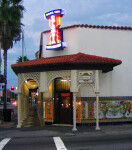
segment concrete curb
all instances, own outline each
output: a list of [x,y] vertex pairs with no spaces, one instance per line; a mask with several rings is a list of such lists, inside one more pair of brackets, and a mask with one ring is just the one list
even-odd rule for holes
[[19,138],[30,137],[28,138],[44,137],[61,136],[65,137],[66,136],[87,136],[91,137],[100,136],[105,136],[128,135],[132,135],[132,125],[128,125],[124,127],[123,125],[117,126],[105,126],[100,129],[102,130],[97,131],[93,128],[85,127],[77,127],[78,129],[78,131],[74,132],[72,130],[72,126],[51,126],[49,125],[41,127],[36,127],[20,128],[16,128],[16,123],[14,122],[5,122],[1,125],[0,126],[0,137],[4,137]]

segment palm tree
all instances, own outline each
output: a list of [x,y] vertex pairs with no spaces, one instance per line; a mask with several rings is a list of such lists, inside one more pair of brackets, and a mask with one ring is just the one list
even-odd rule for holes
[[6,109],[6,96],[7,78],[7,53],[8,49],[12,48],[14,43],[15,42],[19,41],[21,39],[22,25],[21,20],[23,16],[24,7],[22,5],[22,0],[1,0],[0,5],[0,19],[2,31],[1,45],[4,52],[3,54],[4,58],[4,84],[5,82],[4,89],[4,109]]
[[[16,63],[18,63],[22,62],[22,56],[18,57],[18,59],[16,61]],[[24,55],[23,60],[25,61],[29,61],[29,60],[26,55],[25,57]]]

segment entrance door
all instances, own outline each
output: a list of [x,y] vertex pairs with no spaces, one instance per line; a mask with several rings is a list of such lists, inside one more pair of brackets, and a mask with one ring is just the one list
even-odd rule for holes
[[70,124],[72,124],[73,120],[73,112],[72,108],[73,110],[72,103],[72,93],[68,93],[61,92],[57,93],[57,98],[56,105],[58,105],[58,109],[54,111],[56,112],[55,115],[56,113],[55,119],[55,123]]
[[60,100],[60,123],[69,124],[73,123],[72,122],[72,104],[71,100],[72,102],[71,98],[70,93],[61,93]]

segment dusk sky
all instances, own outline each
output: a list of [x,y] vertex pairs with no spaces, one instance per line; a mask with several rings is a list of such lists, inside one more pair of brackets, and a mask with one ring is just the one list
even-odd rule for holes
[[[31,61],[31,59],[35,59],[35,52],[37,52],[39,48],[40,39],[40,35],[42,31],[49,30],[49,21],[44,19],[44,13],[45,13],[51,10],[58,9],[64,9],[66,10],[66,14],[64,15],[62,19],[62,23],[61,27],[77,24],[99,25],[118,26],[128,26],[132,27],[132,0],[23,0],[23,4],[25,8],[24,17],[22,21],[24,25],[23,30],[24,28],[24,55],[26,55]],[[9,89],[11,85],[17,86],[17,77],[11,68],[11,64],[17,63],[16,62],[17,58],[22,54],[22,41],[15,43],[13,48],[8,50],[8,74],[7,72],[8,80],[8,87]],[[3,67],[3,62],[2,61],[2,65]],[[3,72],[3,68],[2,69],[2,74]]]

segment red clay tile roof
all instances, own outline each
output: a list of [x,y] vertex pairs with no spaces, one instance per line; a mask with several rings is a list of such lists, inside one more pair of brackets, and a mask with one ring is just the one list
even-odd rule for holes
[[27,66],[31,66],[45,64],[53,64],[58,63],[73,62],[79,63],[83,62],[88,63],[107,63],[105,64],[109,63],[107,64],[111,63],[115,63],[120,64],[121,62],[121,60],[114,59],[110,58],[103,57],[92,55],[90,55],[82,53],[76,53],[78,54],[66,55],[54,57],[50,57],[44,58],[44,57],[37,59],[32,60],[20,63],[14,64],[11,66],[14,67]]
[[[61,30],[67,29],[80,27],[83,28],[91,28],[104,29],[108,29],[121,30],[132,30],[132,27],[122,26],[107,26],[99,25],[95,25],[81,24],[76,24],[78,25],[73,25],[65,27],[60,28],[63,29]],[[45,33],[50,32],[50,30],[47,30],[42,33]]]
[[[93,66],[93,68],[94,68],[101,65],[102,69],[99,66],[99,69],[103,70],[103,67],[104,65],[107,70],[106,66],[110,67],[109,66],[113,68],[113,67],[118,65],[122,63],[122,61],[120,60],[109,58],[103,57],[92,55],[90,55],[82,53],[76,53],[78,54],[67,55],[54,57],[42,58],[32,60],[15,64],[11,65],[12,69],[17,73],[21,72],[24,68],[28,71],[26,68],[35,68],[42,67],[44,70],[45,66],[47,71],[47,67],[49,68],[48,70],[50,70],[50,66],[54,71],[54,68],[61,65],[61,66],[60,70],[64,70],[66,66],[70,68],[73,64],[74,66],[73,68],[71,68],[72,70],[74,67],[79,69],[77,66],[77,65],[79,66],[80,64],[87,65],[87,67],[90,66],[90,67]],[[80,66],[81,68],[82,70],[83,66]],[[63,67],[64,69],[62,69],[62,65]]]

